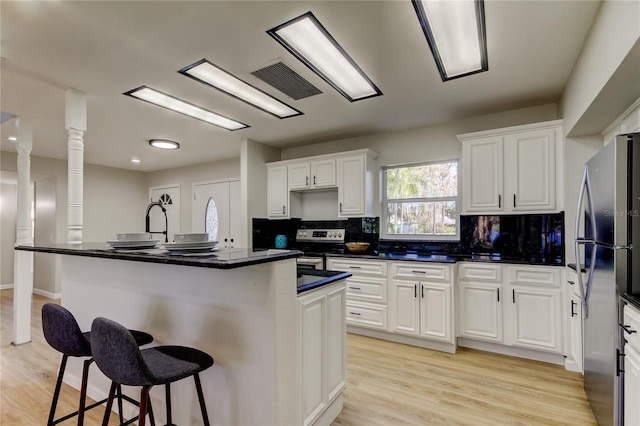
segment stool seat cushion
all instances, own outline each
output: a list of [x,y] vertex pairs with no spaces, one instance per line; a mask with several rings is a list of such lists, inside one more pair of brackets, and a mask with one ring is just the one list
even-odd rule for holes
[[92,322],[91,337],[91,346],[94,358],[98,366],[107,377],[117,383],[132,386],[150,386],[170,383],[203,371],[213,365],[214,361],[211,356],[197,349],[180,346],[161,346],[140,350],[131,333],[119,323],[106,318],[98,317]]
[[160,346],[158,347],[141,350],[142,357],[148,368],[150,384],[162,384],[176,381],[191,376],[212,366],[214,362],[213,358],[206,353],[193,348],[181,346]]

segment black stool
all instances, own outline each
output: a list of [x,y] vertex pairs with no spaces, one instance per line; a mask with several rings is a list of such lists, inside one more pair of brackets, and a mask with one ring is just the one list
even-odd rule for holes
[[[181,346],[159,346],[140,350],[132,334],[126,328],[114,321],[99,317],[93,320],[91,331],[91,346],[93,355],[98,367],[112,382],[102,426],[108,425],[111,408],[117,385],[141,386],[140,409],[138,418],[139,426],[144,426],[150,389],[156,385],[165,385],[167,421],[167,425],[172,425],[171,410],[170,383],[193,375],[204,424],[208,426],[209,422],[200,380],[199,373],[212,366],[214,361],[211,356],[197,349]],[[149,411],[151,424],[156,425],[151,410]]]
[[[96,402],[86,407],[86,400],[87,384],[89,367],[93,361],[90,342],[90,333],[81,331],[75,318],[68,310],[61,306],[52,303],[48,303],[43,306],[42,313],[42,324],[44,336],[49,345],[63,354],[49,415],[47,425],[52,426],[78,415],[78,425],[83,425],[85,412],[104,403],[107,399]],[[67,361],[69,356],[76,357],[91,357],[84,361],[80,394],[79,410],[66,415],[56,420],[54,418]],[[143,345],[153,342],[153,337],[149,334],[144,332],[131,330],[136,345]],[[118,404],[120,411],[120,422],[123,423],[122,410],[122,398],[137,405],[136,401],[122,394],[118,387]]]

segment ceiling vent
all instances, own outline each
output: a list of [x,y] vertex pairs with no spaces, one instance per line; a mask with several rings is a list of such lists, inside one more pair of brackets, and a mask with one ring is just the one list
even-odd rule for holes
[[306,80],[282,62],[278,62],[271,65],[253,72],[251,74],[262,80],[285,94],[295,100],[301,99],[322,93],[319,89]]

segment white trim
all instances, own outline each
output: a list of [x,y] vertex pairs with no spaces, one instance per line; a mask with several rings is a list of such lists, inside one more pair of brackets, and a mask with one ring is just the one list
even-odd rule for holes
[[460,134],[457,135],[458,140],[462,141],[468,139],[472,139],[493,136],[499,136],[510,133],[549,128],[552,128],[563,124],[563,119],[549,121],[538,123],[533,123],[524,125],[520,125],[503,128]]
[[633,112],[636,108],[640,107],[640,97],[638,99],[607,127],[602,131],[601,135],[605,136],[610,132],[617,126],[621,124],[623,120]]
[[458,337],[458,346],[480,350],[511,356],[523,358],[560,365],[565,366],[565,359],[563,355],[550,353],[522,348],[493,343]]
[[173,189],[177,188],[180,192],[181,188],[180,184],[167,184],[165,185],[164,185],[149,187],[149,201],[151,198],[152,192],[155,190],[169,189]]
[[347,332],[351,333],[393,342],[398,343],[405,344],[448,353],[455,354],[457,346],[456,344],[432,341],[427,339],[391,333],[386,331],[369,329],[352,325],[347,325]]
[[10,284],[4,284],[0,285],[0,291],[3,290],[12,289],[14,288],[14,284],[12,283]]
[[230,177],[228,178],[224,178],[205,181],[199,182],[193,182],[192,185],[192,189],[196,186],[221,183],[239,181],[242,179],[239,177]]
[[57,300],[61,299],[62,294],[60,293],[54,293],[40,289],[34,288],[33,293],[47,298]]

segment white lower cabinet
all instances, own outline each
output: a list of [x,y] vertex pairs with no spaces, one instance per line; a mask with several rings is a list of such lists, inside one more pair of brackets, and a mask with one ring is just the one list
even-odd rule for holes
[[559,268],[539,266],[480,264],[467,263],[459,265],[460,273],[458,302],[459,306],[459,336],[512,346],[559,354],[563,352],[562,292]]
[[304,294],[298,298],[299,336],[301,344],[301,364],[302,372],[301,395],[303,411],[303,425],[313,425],[344,390],[346,377],[346,337],[345,306],[346,300],[345,283],[342,281]]
[[428,339],[450,343],[454,343],[452,267],[451,265],[433,264],[414,262],[396,262],[391,265],[392,272],[390,280],[389,303],[389,332],[398,333],[417,336]]
[[577,272],[570,268],[566,268],[565,292],[566,296],[565,301],[565,310],[563,314],[566,322],[565,355],[566,355],[565,366],[567,370],[583,372],[583,336],[582,332],[583,328],[583,306],[580,294]]
[[352,276],[346,280],[346,295],[347,299],[346,318],[347,324],[367,328],[382,330],[387,330],[387,261],[381,261],[349,258],[327,258],[327,270],[352,272]]
[[624,426],[635,426],[640,425],[640,398],[640,338],[638,334],[640,331],[640,311],[628,304],[623,307],[624,338],[626,342],[624,346]]

